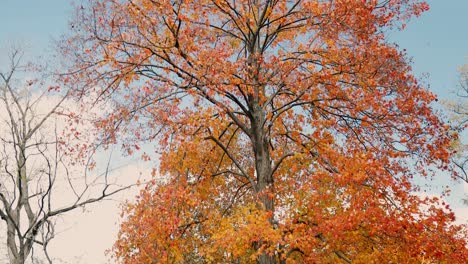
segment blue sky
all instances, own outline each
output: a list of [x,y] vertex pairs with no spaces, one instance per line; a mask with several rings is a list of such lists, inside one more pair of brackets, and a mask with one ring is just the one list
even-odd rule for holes
[[[414,74],[419,77],[426,76],[424,82],[430,85],[430,89],[444,99],[451,97],[451,91],[456,89],[458,78],[457,68],[464,64],[468,64],[468,0],[429,0],[431,9],[420,17],[411,21],[407,26],[406,30],[401,32],[397,31],[390,33],[388,37],[390,41],[398,43],[401,49],[406,49],[408,56],[412,58]],[[21,46],[25,51],[26,59],[32,59],[38,56],[47,56],[46,50],[52,50],[51,39],[59,39],[61,34],[66,32],[68,25],[68,20],[72,13],[71,1],[65,0],[0,0],[0,69],[5,68],[7,50],[12,46]],[[462,185],[445,182],[452,185],[455,190],[450,200],[455,207],[460,206],[459,202],[464,195]],[[103,256],[92,255],[100,253],[89,253],[89,260],[103,259]],[[111,244],[103,245],[103,249],[109,248]],[[108,240],[114,240],[111,233]],[[113,224],[116,220],[110,220],[109,224]],[[84,261],[83,263],[98,263]],[[93,223],[95,218],[90,218]],[[103,210],[96,207],[95,210]]]
[[413,19],[408,25],[407,30],[390,34],[389,38],[399,44],[401,48],[407,49],[408,55],[413,58],[413,70],[416,75],[429,74],[427,81],[431,89],[442,97],[446,97],[451,90],[455,89],[458,75],[457,68],[462,65],[468,63],[468,0],[432,0],[427,2],[429,2],[430,6],[430,10],[417,19]]
[[9,47],[18,45],[25,49],[27,55],[31,58],[37,55],[44,55],[44,50],[51,47],[50,42],[52,38],[58,38],[61,33],[65,32],[68,26],[68,20],[72,11],[70,1],[64,0],[0,0],[0,8],[1,12],[0,21],[0,60],[4,56]]

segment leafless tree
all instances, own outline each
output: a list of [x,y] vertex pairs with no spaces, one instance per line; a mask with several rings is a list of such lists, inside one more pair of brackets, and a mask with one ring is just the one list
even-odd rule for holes
[[[23,264],[30,257],[33,261],[34,250],[40,250],[44,252],[46,262],[52,263],[52,258],[47,251],[48,244],[55,236],[55,219],[59,216],[80,207],[100,201],[130,186],[116,186],[108,180],[109,165],[103,174],[95,176],[91,176],[87,168],[80,170],[73,170],[73,157],[65,146],[56,121],[67,99],[68,94],[63,92],[55,94],[55,100],[50,100],[49,89],[42,89],[47,85],[36,83],[32,81],[23,83],[15,78],[23,71],[20,66],[21,52],[16,50],[11,53],[8,69],[0,74],[0,130],[0,179],[0,217],[6,227],[6,245],[8,252],[8,257],[11,264]],[[40,104],[46,104],[48,110],[43,111]]]
[[454,143],[454,148],[456,149],[457,153],[452,159],[453,164],[457,167],[458,171],[457,176],[462,180],[468,184],[468,145],[464,142],[466,139],[466,129],[468,125],[468,63],[460,68],[460,81],[459,86],[457,90],[457,100],[452,101],[448,102],[448,106],[452,114],[451,117],[452,129],[460,135],[458,141]]

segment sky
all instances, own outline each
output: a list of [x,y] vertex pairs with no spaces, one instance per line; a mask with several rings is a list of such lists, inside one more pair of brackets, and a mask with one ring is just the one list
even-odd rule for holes
[[[429,0],[431,9],[420,17],[411,21],[405,31],[393,31],[389,33],[387,40],[398,43],[401,49],[406,49],[408,55],[412,60],[413,72],[419,77],[442,99],[453,98],[453,92],[456,88],[458,80],[458,67],[468,63],[468,36],[466,27],[468,26],[468,0]],[[4,68],[9,48],[13,46],[22,48],[25,52],[26,59],[35,59],[40,56],[46,56],[53,48],[52,40],[59,40],[61,34],[66,32],[72,11],[71,1],[66,0],[0,0],[0,69]],[[61,259],[63,263],[70,263],[93,264],[105,263],[106,258],[103,251],[111,247],[118,231],[119,201],[132,197],[118,197],[117,201],[104,203],[89,207],[85,211],[81,210],[58,220],[62,227],[61,232],[52,246],[51,253]],[[468,195],[468,187],[461,184],[448,181],[435,181],[439,185],[448,184],[454,189],[452,195],[449,199],[456,212],[464,217],[468,217],[468,209],[459,202]],[[146,169],[137,163],[133,163],[116,172],[117,176],[128,177]]]
[[440,97],[445,98],[450,97],[450,92],[454,90],[458,80],[457,68],[464,64],[468,64],[468,36],[467,32],[468,22],[468,1],[464,0],[432,0],[427,2],[430,4],[430,10],[417,19],[413,19],[408,25],[405,31],[391,33],[389,39],[393,40],[398,43],[400,47],[406,49],[409,56],[413,58],[413,70],[416,75],[420,76],[428,74],[427,82],[430,86],[431,90],[437,93]]

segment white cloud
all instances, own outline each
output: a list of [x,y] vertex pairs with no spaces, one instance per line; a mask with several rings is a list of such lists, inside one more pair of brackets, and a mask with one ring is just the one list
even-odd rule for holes
[[[141,187],[135,187],[127,191],[118,194],[110,200],[91,205],[86,207],[86,211],[80,210],[76,211],[69,215],[65,216],[60,224],[63,231],[50,245],[50,252],[52,256],[60,256],[61,260],[69,263],[80,264],[103,263],[113,263],[112,259],[109,262],[104,252],[112,248],[114,242],[116,241],[120,223],[121,204],[127,200],[132,201],[138,193]],[[145,175],[150,175],[151,169],[145,166],[141,163],[135,163],[115,171],[112,173],[111,177],[117,177],[125,182],[132,183],[141,175],[146,179]]]
[[458,224],[468,224],[468,207],[459,207],[457,208],[452,208],[454,212],[456,217],[456,221],[454,221]]

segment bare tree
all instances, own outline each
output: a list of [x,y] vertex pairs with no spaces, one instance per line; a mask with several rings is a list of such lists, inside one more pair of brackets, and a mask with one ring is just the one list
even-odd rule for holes
[[[102,175],[92,176],[88,175],[88,168],[81,170],[73,170],[73,154],[65,144],[56,120],[61,117],[59,113],[63,112],[63,106],[67,99],[68,93],[56,93],[54,100],[50,100],[50,94],[44,83],[30,81],[23,84],[14,77],[21,72],[20,62],[22,53],[16,50],[10,55],[10,64],[8,70],[0,73],[0,108],[2,120],[0,126],[0,151],[0,217],[6,226],[6,245],[8,252],[8,257],[11,264],[23,264],[29,257],[34,261],[34,249],[42,250],[47,262],[52,264],[52,260],[47,251],[48,243],[55,237],[55,218],[77,208],[100,201],[129,187],[112,184],[108,181],[109,165]],[[40,104],[46,104],[47,111],[41,109]]]
[[[468,64],[466,64],[460,68],[460,81],[459,86],[457,90],[457,100],[451,101],[447,103],[448,107],[451,112],[451,116],[450,117],[452,125],[452,130],[460,135],[458,139],[454,144],[454,147],[457,153],[452,159],[453,164],[457,167],[457,175],[460,179],[468,184],[468,147],[465,142],[466,133],[466,129],[468,125]],[[468,198],[466,201],[468,202]]]

